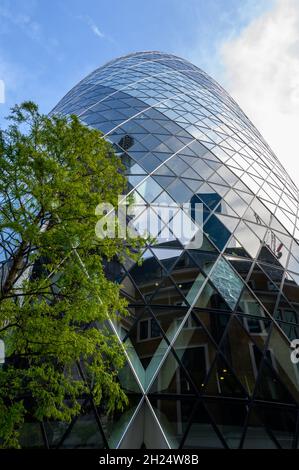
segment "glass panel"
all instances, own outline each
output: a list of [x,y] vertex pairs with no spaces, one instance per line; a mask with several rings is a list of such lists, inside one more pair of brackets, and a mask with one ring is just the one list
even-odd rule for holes
[[167,190],[171,196],[176,202],[180,203],[189,202],[192,196],[192,192],[181,180],[177,179],[177,180],[172,183],[172,184],[168,186]]
[[140,401],[141,397],[134,395],[128,395],[128,403],[123,410],[116,410],[112,413],[109,414],[103,405],[97,408],[100,415],[102,428],[107,439],[109,444],[109,448],[116,448],[125,430],[137,407]]
[[141,293],[147,297],[151,296],[156,290],[159,285],[166,274],[166,272],[158,262],[151,251],[147,250],[142,256],[142,264],[140,265],[135,264],[129,271],[131,277]]
[[253,340],[250,338],[236,318],[233,318],[230,323],[226,335],[221,344],[221,349],[227,361],[231,365],[239,380],[242,384],[248,395],[252,395],[254,390],[256,379],[256,366],[254,360],[252,349],[253,344]]
[[213,270],[210,276],[211,280],[226,302],[233,310],[240,296],[243,285],[242,281],[225,260],[222,257],[218,262],[216,266]]
[[[264,362],[261,368],[259,376],[258,381],[256,392],[256,398],[267,401],[274,401],[282,403],[294,403],[293,397],[290,394],[287,389],[284,385],[277,377],[274,373],[271,367],[265,362]],[[254,356],[257,368],[258,371],[262,358],[260,352],[255,349],[254,352]],[[271,364],[275,367],[275,363],[273,363],[273,357],[271,352],[267,354],[267,358]]]
[[238,315],[237,317],[245,331],[246,331],[254,341],[255,344],[259,347],[260,351],[263,351],[268,338],[269,333],[272,322],[269,319]]
[[[141,390],[132,371],[130,366],[129,365],[127,361],[125,365],[119,372],[118,375],[119,381],[122,387],[125,391],[127,393],[141,393]],[[138,368],[135,368],[135,364],[132,360],[132,364],[137,374],[139,376],[138,372]],[[143,386],[143,383],[141,379],[141,383]],[[130,352],[129,355],[130,357]]]
[[224,447],[220,439],[216,433],[211,423],[211,420],[206,410],[202,404],[198,404],[196,409],[192,415],[192,424],[188,432],[187,436],[183,445],[183,448],[188,449],[218,449]]
[[220,356],[218,356],[213,366],[208,379],[207,383],[203,389],[203,393],[207,395],[211,395],[216,396],[218,395],[234,397],[246,397],[246,393],[242,388],[234,374],[224,359]]
[[242,404],[233,404],[226,402],[216,403],[211,403],[207,402],[206,405],[208,410],[210,414],[224,438],[229,448],[238,448],[240,443],[241,438],[243,434],[243,430],[247,413],[247,407]]
[[186,315],[188,310],[186,308],[178,307],[167,307],[159,308],[151,307],[151,311],[159,324],[159,325],[165,334],[170,343],[180,326]]
[[274,407],[259,407],[261,406],[255,408],[256,413],[260,416],[261,420],[265,425],[272,433],[283,449],[291,449],[293,445],[296,428],[296,412],[283,408],[279,409]]
[[149,177],[145,180],[146,181],[139,186],[138,187],[138,191],[143,198],[145,200],[149,203],[153,201],[162,191],[162,188],[150,177]]
[[234,233],[236,237],[239,241],[241,243],[252,258],[256,258],[255,257],[260,247],[261,242],[260,241],[249,228],[245,223],[241,221],[236,229],[235,233]]
[[131,302],[136,303],[144,303],[144,299],[142,298],[141,294],[137,288],[133,283],[129,276],[127,276],[122,280],[121,285],[122,292]]
[[269,434],[266,430],[260,419],[254,410],[250,411],[250,416],[244,442],[242,449],[277,449],[277,446],[271,438]]
[[[133,324],[131,329],[125,342],[126,347],[130,348],[133,346],[144,369],[146,369],[155,353],[159,353],[159,356],[163,356],[168,346],[163,338],[163,336],[158,323],[149,310],[147,309],[139,313],[137,320]],[[163,346],[160,345],[162,341]]]
[[272,331],[271,335],[268,348],[272,359],[273,366],[276,370],[279,376],[282,381],[287,387],[291,394],[295,397],[298,402],[299,398],[299,364],[293,364],[290,358],[291,351],[287,340],[283,336],[281,332],[280,333],[276,327]]
[[54,447],[55,448],[60,442],[70,425],[70,423],[59,422],[53,421],[45,421],[44,424],[45,430],[46,432],[49,445],[50,448]]
[[181,365],[175,357],[173,353],[170,351],[167,356],[160,369],[150,389],[150,394],[154,393],[163,394],[174,394],[178,395],[187,394],[196,394],[190,380],[183,369]]
[[173,266],[181,255],[182,254],[182,250],[169,249],[165,248],[158,248],[154,249],[151,250],[154,254],[162,264],[167,271],[170,271]]
[[188,372],[193,382],[199,391],[202,389],[207,374],[216,354],[215,347],[206,332],[197,320],[196,316],[189,315],[187,319],[185,320],[181,331],[173,346],[178,357]]
[[86,411],[86,414],[79,416],[72,427],[70,432],[63,441],[59,448],[83,448],[87,449],[96,448],[104,448],[104,443],[103,438],[100,432],[94,413],[90,411]]
[[186,399],[182,400],[167,400],[150,397],[150,401],[170,445],[174,449],[178,448],[186,429],[194,408],[195,400]]
[[[230,311],[229,307],[223,298],[209,282],[207,282],[197,300],[196,299],[195,307],[202,308],[209,308],[213,309]],[[201,279],[201,284],[203,281],[203,276]],[[195,294],[191,296],[195,298]],[[189,300],[189,297],[186,299]]]
[[255,265],[249,281],[248,282],[249,285],[261,302],[265,307],[272,315],[274,311],[279,291],[278,287],[273,283],[269,279],[257,265]]
[[231,315],[229,314],[222,313],[218,310],[213,312],[200,311],[194,308],[193,314],[200,323],[204,325],[204,326],[211,336],[216,343],[219,344],[222,338],[224,332],[231,317]]
[[245,288],[241,296],[237,309],[243,313],[255,316],[263,317],[266,315],[265,314],[262,307],[253,296],[247,288]]
[[160,283],[158,288],[151,298],[149,294],[147,297],[147,301],[152,305],[158,305],[179,306],[186,306],[187,304],[183,296],[180,291],[171,280],[170,278],[166,278]]

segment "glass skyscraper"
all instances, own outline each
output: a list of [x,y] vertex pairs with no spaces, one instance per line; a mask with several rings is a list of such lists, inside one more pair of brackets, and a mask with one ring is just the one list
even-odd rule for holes
[[[124,343],[128,366],[119,375],[130,403],[123,412],[108,416],[104,406],[97,409],[89,399],[83,404],[82,413],[70,426],[44,423],[49,447],[84,448],[290,448],[298,446],[299,368],[291,359],[291,341],[299,337],[299,257],[298,190],[259,132],[231,97],[206,73],[179,57],[157,52],[140,52],[116,59],[91,73],[70,91],[54,109],[54,113],[78,115],[82,122],[101,131],[122,158],[129,183],[128,191],[140,205],[133,224],[139,231],[150,218],[152,240],[144,251],[142,265],[134,265],[129,259],[122,267],[116,264],[108,267],[107,275],[122,286],[124,296],[128,299],[130,315],[114,328],[120,340]],[[203,231],[194,222],[196,202],[203,206]],[[175,207],[168,220],[156,207],[162,204]],[[191,230],[181,238],[175,229],[176,223],[182,223]],[[191,210],[186,210],[185,203],[190,203]]]

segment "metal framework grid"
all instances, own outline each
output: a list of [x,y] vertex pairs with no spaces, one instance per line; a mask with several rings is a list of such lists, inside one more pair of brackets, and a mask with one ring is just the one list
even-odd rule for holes
[[[124,295],[128,298],[131,315],[114,328],[126,348],[127,366],[119,376],[130,399],[128,409],[109,417],[103,408],[97,409],[89,398],[82,403],[82,414],[69,425],[62,423],[27,423],[22,445],[67,448],[265,448],[297,448],[299,424],[299,369],[291,361],[290,341],[299,337],[299,261],[298,190],[258,131],[230,96],[202,70],[176,56],[157,52],[140,52],[114,60],[94,71],[71,90],[51,112],[63,114],[77,114],[83,122],[103,132],[125,164],[131,193],[140,206],[135,229],[141,229],[149,217],[152,222],[154,243],[144,249],[142,265],[111,266],[109,276],[122,285]],[[191,214],[179,205],[170,222],[154,209],[157,204],[182,204],[203,203],[203,243],[191,248],[192,232],[189,239],[177,237],[171,232],[168,241],[164,237],[166,226],[173,227],[182,220],[190,223]]]

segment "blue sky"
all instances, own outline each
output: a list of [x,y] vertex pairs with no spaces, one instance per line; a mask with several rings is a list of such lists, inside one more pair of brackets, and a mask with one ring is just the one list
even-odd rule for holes
[[238,33],[252,18],[268,7],[271,2],[267,0],[208,0],[149,0],[53,0],[49,2],[45,0],[0,0],[0,78],[6,82],[6,103],[0,107],[0,118],[7,113],[10,106],[25,99],[32,99],[38,103],[43,111],[48,112],[67,91],[90,71],[115,57],[138,50],[160,50],[175,53],[190,59],[221,80],[221,64],[219,60],[217,48],[224,39]]
[[5,103],[1,103],[1,89],[0,94],[0,126],[4,125],[4,118],[15,103],[30,99],[38,103],[42,112],[49,112],[64,94],[81,79],[97,67],[118,56],[139,50],[158,50],[173,53],[190,60],[218,80],[236,100],[257,126],[289,171],[297,174],[297,184],[299,184],[299,158],[296,152],[299,115],[299,0],[89,0],[0,0],[0,79],[5,82]]

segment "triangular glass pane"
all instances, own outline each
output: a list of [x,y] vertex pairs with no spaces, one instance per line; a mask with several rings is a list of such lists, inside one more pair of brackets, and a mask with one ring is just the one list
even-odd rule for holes
[[152,249],[152,251],[156,257],[164,267],[167,271],[170,271],[174,264],[175,264],[182,253],[183,250],[179,250],[166,248],[155,248],[157,249]]
[[141,449],[144,444],[144,435],[143,431],[145,428],[145,415],[144,417],[145,399],[134,416],[129,426],[125,429],[125,433],[122,435],[117,448],[121,450],[124,449],[128,450],[129,449]]
[[[185,184],[190,188],[192,192],[197,193],[203,182],[198,178],[197,180],[193,179],[190,179],[185,177],[183,178],[182,178]],[[190,169],[190,173],[192,173],[194,171]],[[195,175],[192,176],[195,177]]]
[[273,264],[269,265],[262,263],[258,263],[260,268],[264,271],[272,282],[273,282],[279,289],[281,284],[284,273],[284,271],[279,267],[273,266]]
[[189,245],[186,245],[186,249],[192,250],[192,252],[199,250],[200,252],[202,251],[218,252],[215,246],[211,242],[205,234],[202,234],[200,242],[202,243],[198,246],[194,246],[194,243],[191,243],[189,247]]
[[136,163],[134,163],[130,158],[130,163],[127,165],[126,165],[128,168],[128,172],[132,175],[141,175],[146,174],[144,170]]
[[203,404],[199,403],[196,408],[192,415],[192,423],[183,444],[182,449],[220,449],[224,447],[222,442],[216,432],[211,422],[211,420]]
[[215,346],[195,315],[190,314],[185,320],[179,335],[174,344],[173,347],[178,358],[188,372],[194,384],[197,388],[199,392],[202,390],[203,385],[211,364],[214,361],[216,354]]
[[239,379],[249,396],[253,394],[256,380],[256,366],[253,359],[253,340],[247,333],[236,318],[232,318],[227,330],[226,334],[221,343],[221,350],[228,363],[237,374]]
[[100,416],[102,428],[108,442],[110,448],[116,448],[124,432],[136,409],[142,397],[137,395],[128,395],[128,402],[122,410],[115,410],[109,414],[104,406],[104,405],[98,407],[98,412]]
[[146,297],[148,297],[152,295],[161,282],[161,281],[166,274],[166,272],[151,251],[148,249],[146,253],[143,257],[143,261],[141,265],[135,264],[133,268],[129,271],[131,277],[141,293]]
[[178,361],[172,351],[170,350],[159,371],[148,393],[151,394],[171,394],[173,395],[190,394],[194,395],[195,393],[193,386],[182,366]]
[[169,176],[157,176],[153,175],[154,180],[163,188],[165,189],[174,181],[175,177]]
[[262,352],[268,339],[269,332],[272,324],[271,320],[267,318],[260,318],[252,316],[246,315],[237,315],[236,317],[241,324],[243,328],[248,334],[252,340],[258,347]]
[[130,175],[127,177],[129,184],[129,190],[133,189],[134,188],[144,179],[144,175]]
[[[277,376],[273,372],[271,367],[270,367],[265,360],[261,368],[258,381],[256,392],[256,398],[262,400],[283,403],[294,403],[294,400],[286,388],[280,381]],[[255,358],[257,369],[261,360],[260,354],[255,350]],[[270,362],[272,362],[271,354],[266,355],[270,358]]]
[[211,416],[225,440],[229,448],[233,448],[234,449],[239,448],[241,438],[243,434],[243,430],[247,414],[247,406],[243,404],[238,404],[226,402],[226,403],[215,402],[213,403],[207,402],[206,405],[207,409]]
[[167,190],[171,196],[176,202],[181,203],[189,202],[191,198],[193,193],[192,192],[180,179],[175,180],[170,186],[168,186]]
[[226,255],[225,258],[233,267],[237,273],[241,276],[244,281],[246,280],[249,272],[252,266],[252,260],[250,259],[239,258],[231,255]]
[[44,426],[50,448],[54,448],[58,446],[70,425],[70,423],[66,423],[61,421],[44,421]]
[[208,308],[222,310],[227,311],[231,311],[230,307],[227,304],[224,299],[221,295],[212,285],[209,280],[205,285],[202,291],[196,301],[194,307],[207,309]]
[[175,285],[169,277],[165,277],[162,281],[156,291],[152,297],[148,296],[147,300],[150,305],[158,305],[179,306],[187,306],[187,303],[180,291]]
[[261,317],[265,317],[265,313],[262,307],[259,303],[247,288],[244,288],[239,302],[237,307],[237,311],[254,316]]
[[274,312],[279,292],[279,288],[273,283],[271,281],[259,267],[255,265],[249,280],[248,283],[265,308],[272,314]]
[[265,424],[266,428],[270,430],[279,444],[283,449],[291,449],[293,446],[296,429],[296,412],[292,410],[281,408],[283,409],[276,408],[272,406],[270,407],[263,407],[259,406],[255,408],[256,414],[260,417],[261,421]]
[[290,346],[288,341],[274,324],[273,329],[271,334],[269,343],[268,348],[268,360],[271,361],[273,367],[276,371],[280,379],[287,388],[294,398],[299,402],[299,364],[294,364],[290,357]]
[[62,448],[74,449],[75,448],[81,448],[90,449],[95,448],[100,449],[105,447],[105,444],[93,411],[91,409],[89,405],[88,408],[83,410],[85,414],[81,414],[76,420],[70,431],[62,442],[59,447]]
[[223,224],[217,217],[216,215],[211,215],[211,216],[204,225],[203,231],[209,238],[217,247],[221,251],[225,246],[231,235],[231,233]]
[[121,284],[121,288],[123,295],[127,298],[133,303],[144,303],[144,300],[141,294],[128,275],[122,280]]
[[215,213],[215,215],[222,223],[230,233],[233,233],[239,222],[239,219],[235,217],[228,216],[224,214],[221,214]]
[[138,319],[143,313],[146,307],[142,306],[134,305],[133,307],[132,305],[128,307],[128,315],[123,315],[120,319],[118,318],[114,323],[115,327],[117,331],[118,335],[122,341],[125,341],[128,336],[130,331],[138,320]]
[[247,397],[246,393],[242,388],[234,374],[227,363],[219,354],[216,360],[209,375],[208,381],[202,389],[202,393],[205,395],[219,396],[234,397]]
[[227,256],[239,257],[244,258],[250,258],[249,254],[247,252],[234,236],[232,236],[224,252]]
[[265,245],[265,243],[261,248],[258,258],[257,257],[258,261],[267,263],[275,266],[282,267],[274,253],[269,245]]
[[224,313],[220,310],[212,312],[198,310],[194,309],[192,312],[192,316],[194,320],[203,325],[210,335],[216,344],[219,344],[222,339],[224,332],[231,317],[231,314]]
[[242,448],[245,449],[277,449],[277,446],[273,440],[270,436],[265,427],[256,413],[254,409],[251,409],[250,415],[245,437]]
[[152,306],[150,309],[153,315],[156,319],[169,342],[171,342],[182,323],[187,313],[188,309],[183,307],[167,307],[157,308]]
[[209,250],[206,252],[203,250],[190,250],[190,255],[191,257],[200,269],[207,273],[208,273],[214,264],[218,257],[218,253],[214,253]]
[[144,419],[144,431],[143,435],[144,443],[144,448],[149,449],[169,449],[169,445],[166,440],[165,435],[161,429],[155,414],[151,406],[148,401],[144,401],[143,407]]
[[139,186],[138,187],[138,191],[142,197],[144,199],[149,203],[153,201],[162,191],[162,190],[161,186],[156,183],[153,178],[149,177]]
[[193,258],[189,255],[187,251],[184,251],[182,255],[177,259],[175,264],[172,269],[171,274],[172,277],[175,281],[177,285],[182,284],[193,282],[197,277],[200,271],[198,267]]
[[164,432],[171,448],[176,449],[179,447],[193,412],[196,401],[195,399],[186,398],[181,400],[177,399],[164,399],[156,398],[151,396],[150,401],[151,405]]
[[261,243],[259,239],[249,228],[243,221],[240,221],[240,222],[235,231],[234,234],[241,244],[246,250],[252,258],[255,258],[258,251],[261,245]]
[[158,322],[152,314],[150,310],[148,308],[142,312],[134,323],[125,342],[126,347],[132,348],[133,347],[145,371],[158,349],[160,350],[160,345],[163,341],[163,352],[167,349],[168,345],[166,344]]
[[228,262],[223,259],[225,258],[220,258],[217,263],[214,269],[211,271],[210,278],[213,284],[231,309],[234,309],[242,291],[244,284],[240,277],[233,270]]
[[118,375],[119,381],[121,385],[123,390],[127,393],[142,393],[142,391],[127,361],[125,365],[119,372]]

